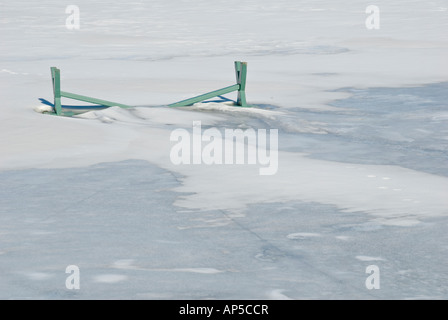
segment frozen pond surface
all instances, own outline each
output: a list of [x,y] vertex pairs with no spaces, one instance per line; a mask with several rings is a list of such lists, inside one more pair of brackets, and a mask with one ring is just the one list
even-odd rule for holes
[[[168,190],[178,183],[174,175],[141,161],[102,164],[85,168],[67,169],[10,171],[1,174],[2,197],[0,234],[2,238],[0,253],[2,299],[97,299],[308,299],[445,299],[447,295],[447,218],[429,219],[414,227],[383,226],[369,221],[364,214],[339,212],[335,207],[314,203],[293,202],[251,206],[238,218],[221,211],[193,212],[172,205],[177,194]],[[81,290],[67,290],[65,267],[76,264],[80,269]],[[381,272],[381,289],[366,290],[366,267],[377,264]]]
[[[256,0],[196,1],[76,1],[71,7],[80,10],[79,22],[66,3],[54,0],[3,1],[0,12],[0,258],[0,299],[448,299],[448,198],[448,53],[448,25],[446,0],[376,1],[379,29],[370,29],[366,24],[372,17],[364,4],[354,0],[332,1]],[[170,134],[177,129],[191,131],[193,122],[201,121],[203,129],[278,129],[278,170],[275,175],[259,176],[258,166],[175,165],[170,157]],[[131,109],[111,108],[72,118],[45,115],[33,111],[45,101],[54,101],[49,67],[61,68],[61,90],[137,106]],[[235,84],[234,60],[248,62],[247,101],[261,108],[241,109],[218,103],[185,108],[166,108],[167,104]],[[66,289],[67,265],[80,267],[80,290]],[[367,289],[370,266],[376,267],[380,289]],[[64,98],[63,104],[79,104]]]
[[[182,193],[171,191],[181,185],[180,176],[140,160],[129,160],[115,163],[103,163],[83,168],[13,170],[0,173],[1,196],[0,201],[0,268],[2,272],[0,298],[5,299],[97,299],[399,299],[447,299],[448,277],[446,271],[448,252],[447,217],[428,218],[413,226],[387,226],[376,222],[362,212],[344,212],[334,206],[314,202],[294,201],[250,205],[238,214],[224,210],[189,210],[173,204]],[[296,109],[292,115],[312,121],[319,120],[328,124],[326,134],[307,134],[282,132],[279,149],[307,151],[312,157],[335,161],[374,164],[399,164],[411,168],[446,176],[446,140],[441,136],[446,128],[441,124],[445,119],[446,84],[439,84],[412,91],[412,99],[408,99],[411,89],[382,89],[360,90],[350,99],[338,101],[338,106],[346,108],[346,112],[310,112]],[[81,290],[67,290],[65,267],[76,264],[80,269]],[[381,289],[368,291],[365,284],[367,278],[366,267],[374,265],[380,269]],[[267,126],[256,119],[237,119],[248,125]],[[416,129],[425,130],[426,135],[413,137]],[[425,96],[431,96],[424,105],[413,102],[423,100]],[[393,112],[384,112],[385,105],[394,106]]]
[[[335,101],[331,105],[343,109],[332,112],[324,111],[313,112],[301,109],[293,109],[295,119],[305,119],[311,122],[321,123],[322,134],[314,134],[295,136],[285,142],[289,145],[288,150],[310,153],[311,157],[328,160],[352,163],[395,165],[439,175],[448,176],[448,125],[448,83],[438,83],[425,86],[401,88],[340,89],[339,91],[352,93],[351,98]],[[286,131],[283,136],[288,136]]]

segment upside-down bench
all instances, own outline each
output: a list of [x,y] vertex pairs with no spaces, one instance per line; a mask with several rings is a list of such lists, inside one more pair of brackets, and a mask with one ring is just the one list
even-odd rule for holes
[[[71,109],[86,109],[86,106],[65,106],[61,103],[62,98],[67,98],[99,105],[101,107],[112,107],[117,106],[123,108],[132,108],[133,106],[106,100],[90,97],[61,90],[61,80],[60,69],[51,66],[51,73],[54,97],[53,114],[67,116],[71,116],[75,113],[72,111],[65,111],[64,108]],[[194,104],[200,102],[232,92],[236,91],[238,94],[236,104],[242,107],[248,107],[246,100],[246,95],[245,91],[246,87],[247,67],[247,62],[235,61],[236,84],[197,96],[167,105],[170,107],[180,107],[189,106]]]

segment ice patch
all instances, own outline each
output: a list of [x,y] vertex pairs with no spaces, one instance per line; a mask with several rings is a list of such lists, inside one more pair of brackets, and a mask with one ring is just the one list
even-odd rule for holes
[[407,275],[413,272],[411,271],[413,270],[408,269],[406,270],[399,270],[397,273],[400,275]]
[[[256,170],[241,166],[223,167],[209,167],[205,170],[199,167],[181,166],[177,168],[184,172],[183,185],[174,189],[176,191],[189,193],[176,201],[176,205],[189,209],[198,208],[213,210],[219,209],[240,210],[252,203],[266,203],[297,200],[335,205],[344,212],[364,212],[374,215],[374,221],[389,225],[411,225],[421,218],[444,216],[448,214],[448,199],[445,194],[448,189],[448,178],[420,172],[395,166],[367,165],[360,165],[357,170],[350,169],[343,163],[311,159],[304,155],[279,151],[279,168],[277,174],[268,177],[258,176]],[[368,175],[379,177],[394,177],[389,180],[369,179]],[[220,176],[218,184],[212,177]],[[401,201],[407,198],[413,201]],[[393,191],[400,188],[401,192]]]
[[326,122],[310,121],[298,118],[295,115],[288,113],[288,110],[281,111],[254,107],[243,107],[235,106],[233,102],[224,102],[220,103],[210,102],[205,103],[197,103],[192,106],[188,107],[188,110],[213,111],[234,116],[241,115],[268,122],[271,128],[282,129],[288,132],[297,133],[327,134]]
[[351,239],[351,237],[349,236],[336,236],[335,238],[340,240],[347,241]]
[[356,260],[357,259],[361,261],[383,261],[386,260],[380,257],[361,256],[356,256]]
[[195,273],[206,274],[216,274],[225,272],[214,268],[178,268],[176,269],[165,269],[166,271],[181,272]]
[[439,113],[431,117],[431,120],[436,121],[448,121],[448,112],[441,112],[443,113]]
[[94,279],[95,282],[104,283],[116,283],[121,282],[127,280],[128,277],[126,275],[110,274],[105,274],[103,275],[95,276]]
[[155,300],[176,300],[176,296],[175,298],[172,294],[166,293],[138,293],[137,296],[138,299]]
[[379,218],[375,220],[377,222],[384,225],[396,226],[407,227],[411,227],[416,225],[420,223],[419,219],[408,217],[404,217],[406,218],[393,218],[385,219]]
[[17,73],[6,69],[2,69],[0,72],[11,74],[15,75],[19,73]]
[[31,231],[30,234],[35,235],[47,235],[54,234],[54,232],[48,231],[37,230],[35,231]]
[[288,235],[287,234],[287,238],[292,240],[296,240],[300,239],[300,240],[312,237],[318,237],[322,235],[315,233],[293,233]]
[[419,300],[417,301],[426,300],[446,300],[446,298],[439,296],[420,295],[413,297],[407,297],[402,299],[405,300]]
[[183,272],[192,273],[211,274],[215,274],[225,272],[214,268],[150,268],[138,267],[133,265],[134,261],[133,259],[124,259],[116,261],[112,264],[112,268],[130,270],[135,270],[146,271],[155,272],[153,271],[160,272]]
[[282,293],[286,290],[280,289],[276,289],[271,291],[267,294],[269,300],[291,300],[293,299],[289,297]]
[[29,279],[37,281],[41,281],[46,280],[52,277],[53,275],[51,274],[39,272],[31,272],[33,273],[29,273],[26,275]]
[[122,269],[140,269],[137,267],[132,265],[134,261],[133,259],[122,259],[124,260],[119,260],[114,262],[112,266],[113,268]]
[[23,73],[15,72],[7,69],[3,69],[1,70],[0,71],[0,72],[14,75],[29,75],[29,73]]
[[226,113],[235,113],[249,115],[255,115],[263,117],[269,119],[275,119],[279,116],[284,114],[283,112],[252,107],[243,107],[235,106],[233,102],[224,102],[220,103],[212,102],[206,103],[197,103],[187,108],[191,110],[210,111],[218,111]]

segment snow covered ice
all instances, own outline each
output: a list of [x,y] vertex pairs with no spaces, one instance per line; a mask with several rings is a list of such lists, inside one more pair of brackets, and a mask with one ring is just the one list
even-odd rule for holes
[[[74,1],[79,11],[79,29],[68,28],[67,4],[56,1],[3,1],[0,12],[0,146],[0,299],[448,299],[448,38],[448,6],[446,1],[374,1],[380,13],[380,29],[367,29],[367,4],[356,1],[232,1]],[[259,164],[212,165],[174,164],[170,158],[172,132],[178,128],[192,132],[192,124],[199,121],[206,129],[278,129],[278,171],[272,175],[259,175]],[[53,95],[50,74],[52,65],[61,69],[62,90],[134,105],[132,109],[113,108],[94,110],[72,117],[46,116]],[[247,100],[259,108],[239,108],[217,101],[181,108],[168,108],[169,104],[235,83],[233,61],[248,61]],[[68,265],[79,267],[80,289],[66,287]],[[370,266],[377,266],[380,288],[368,287]],[[63,105],[78,103],[64,98]]]

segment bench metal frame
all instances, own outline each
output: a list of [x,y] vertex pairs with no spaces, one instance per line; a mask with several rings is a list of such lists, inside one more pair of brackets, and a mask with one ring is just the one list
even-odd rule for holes
[[[190,106],[196,103],[200,102],[229,93],[236,91],[238,93],[236,105],[243,107],[250,107],[247,103],[246,98],[246,94],[247,62],[235,61],[236,84],[184,100],[167,105],[170,107],[183,107]],[[51,73],[54,97],[54,114],[70,116],[74,114],[73,112],[69,112],[63,111],[62,98],[66,98],[91,103],[106,107],[110,107],[117,106],[123,108],[133,108],[133,106],[115,102],[63,91],[61,89],[61,80],[60,69],[54,67],[50,67]],[[67,108],[78,108],[75,106],[70,106]]]

